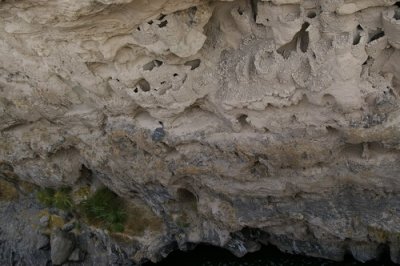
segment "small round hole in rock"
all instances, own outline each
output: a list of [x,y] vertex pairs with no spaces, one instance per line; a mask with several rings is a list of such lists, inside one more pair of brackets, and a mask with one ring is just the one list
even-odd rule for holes
[[146,92],[150,91],[150,84],[144,79],[142,79],[138,81],[137,85],[142,91]]
[[179,202],[186,203],[195,203],[197,202],[197,198],[192,192],[187,189],[183,188],[179,188],[177,191],[177,199]]
[[358,45],[360,43],[361,39],[361,32],[363,31],[363,27],[362,29],[361,25],[358,25],[356,31],[354,32],[353,39],[353,45]]
[[315,18],[317,14],[316,13],[315,11],[310,11],[307,13],[307,17],[310,18]]
[[237,120],[242,127],[248,126],[249,124],[247,120],[248,116],[246,114],[242,114],[238,116]]
[[159,25],[158,24],[159,28],[163,28],[163,27],[167,26],[168,22],[166,19],[165,21],[162,21]]
[[334,96],[330,94],[325,94],[324,96],[323,94],[322,101],[325,106],[332,106],[336,104],[336,100]]
[[400,20],[400,7],[399,9],[395,10],[394,15],[394,19],[399,20]]
[[195,60],[188,61],[183,64],[186,66],[190,66],[191,68],[191,70],[193,70],[199,67],[201,63],[201,60],[199,59],[193,59]]
[[369,42],[371,42],[378,39],[383,37],[385,36],[385,32],[380,28],[377,29],[377,30],[371,33],[370,34],[371,38],[370,36]]
[[163,63],[162,61],[158,60],[154,60],[148,63],[143,66],[143,70],[148,71],[149,71],[153,70],[154,67],[158,67],[162,65]]
[[189,14],[193,15],[191,16],[195,15],[198,9],[195,5],[194,7],[189,8],[188,12],[189,10]]
[[338,132],[338,130],[332,126],[329,125],[325,127],[326,131],[328,132],[326,133],[337,134]]

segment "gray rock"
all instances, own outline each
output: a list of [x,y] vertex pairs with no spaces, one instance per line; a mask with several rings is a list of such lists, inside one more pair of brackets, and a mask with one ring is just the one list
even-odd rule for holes
[[45,227],[47,227],[49,223],[49,216],[47,215],[45,215],[41,217],[39,221],[40,226]]
[[74,229],[75,225],[75,221],[71,221],[67,223],[62,227],[62,231],[67,232],[72,231],[70,230]]
[[166,134],[163,128],[161,127],[155,129],[152,135],[152,140],[156,142],[160,141],[164,138]]
[[255,252],[259,250],[260,250],[261,246],[262,245],[254,241],[246,241],[245,246],[246,244],[246,250],[247,248],[248,252]]
[[[33,230],[32,223],[39,225],[40,216],[38,214],[42,211],[42,207],[36,203],[34,192],[31,195],[21,196],[19,201],[6,203],[0,201],[0,242],[0,265],[47,265],[51,260],[51,252],[55,253],[58,244],[54,244],[55,234],[51,237],[53,241],[53,246],[50,245],[51,242],[49,237],[40,233],[40,230]],[[80,250],[79,257],[79,261],[64,262],[62,265],[133,265],[132,260],[128,257],[136,252],[138,244],[131,243],[125,248],[120,247],[106,234],[101,230],[94,230],[84,225],[82,227],[81,234],[74,237],[71,233],[61,232],[67,239],[71,238],[75,238],[75,246],[68,252],[67,259],[72,255],[72,260],[78,257],[72,254],[78,246]],[[66,241],[70,244],[70,239]]]
[[390,256],[392,261],[397,264],[400,264],[400,248],[398,244],[395,243],[390,245]]
[[49,237],[45,235],[40,235],[39,237],[38,235],[37,242],[37,246],[36,244],[37,249],[42,249],[48,246],[50,241]]
[[351,243],[350,246],[350,251],[353,257],[357,260],[364,263],[368,261],[370,261],[380,256],[377,254],[378,248],[378,244],[374,245],[370,243]]
[[80,248],[75,248],[73,252],[71,254],[68,259],[69,261],[78,262],[84,260],[84,252],[79,249]]
[[[185,241],[201,242],[226,247],[239,256],[258,248],[249,234],[229,242],[231,234],[246,227],[263,230],[262,239],[287,252],[341,260],[350,250],[358,260],[367,260],[376,256],[375,246],[389,243],[393,261],[400,261],[400,144],[400,67],[400,35],[397,0],[301,1],[297,0],[251,1],[239,0],[211,1],[189,0],[141,1],[125,0],[71,1],[69,5],[40,0],[40,9],[31,0],[0,1],[0,165],[0,176],[10,178],[15,176],[44,187],[78,187],[79,182],[97,180],[125,199],[127,205],[147,208],[150,217],[138,245],[131,244],[136,235],[126,237],[130,243],[119,243],[101,229],[89,228],[78,237],[79,248],[86,251],[87,265],[123,265],[133,258],[137,261],[157,257],[165,247],[186,248]],[[30,224],[39,224],[38,213],[26,203],[0,203],[0,264],[45,265],[51,252],[36,248],[38,233]],[[53,237],[51,254],[60,261],[66,260],[72,251],[71,239]],[[191,226],[183,228],[173,227],[174,219],[182,214],[186,215]],[[52,208],[50,212],[70,221],[71,213]],[[90,168],[90,178],[82,178],[85,167]],[[71,224],[63,229],[69,232]]]
[[57,230],[52,233],[51,238],[51,259],[53,264],[56,265],[60,265],[66,261],[71,254],[74,249],[75,245],[75,239],[73,234],[69,234],[59,230]]
[[50,254],[49,250],[44,248],[49,243],[49,239],[40,233],[40,230],[34,230],[31,226],[39,224],[39,219],[38,212],[41,210],[32,197],[25,198],[22,196],[16,201],[5,203],[0,201],[0,265],[45,265],[50,259]]
[[225,248],[232,252],[235,256],[239,257],[243,257],[244,255],[248,253],[248,251],[246,247],[244,242],[238,239],[230,239],[224,247]]

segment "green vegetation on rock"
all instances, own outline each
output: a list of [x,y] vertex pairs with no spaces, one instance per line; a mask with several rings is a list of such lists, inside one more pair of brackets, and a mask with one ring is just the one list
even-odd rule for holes
[[70,209],[72,206],[71,189],[69,188],[61,188],[54,193],[54,207],[64,210],[70,210]]
[[55,190],[51,188],[44,188],[39,190],[36,195],[39,202],[40,202],[48,207],[55,207],[64,210],[70,210],[73,205],[72,203],[71,194],[71,189],[66,187]]
[[98,223],[112,231],[120,232],[124,231],[124,223],[127,217],[125,209],[123,207],[123,203],[121,199],[114,193],[107,188],[103,188],[98,190],[91,196],[81,204],[84,214],[90,222],[94,223]]
[[37,199],[38,201],[46,206],[50,207],[53,205],[54,199],[54,193],[55,193],[54,189],[48,188],[42,188],[44,189],[40,189],[36,194]]
[[44,188],[39,190],[36,195],[39,202],[48,207],[55,207],[62,210],[69,211],[75,211],[75,213],[86,218],[89,223],[103,227],[113,232],[122,232],[125,230],[124,225],[127,219],[127,214],[123,204],[123,200],[110,190],[107,188],[103,188],[98,190],[93,194],[89,196],[78,205],[74,204],[71,196],[72,192],[71,188],[65,187],[56,190],[51,188]]

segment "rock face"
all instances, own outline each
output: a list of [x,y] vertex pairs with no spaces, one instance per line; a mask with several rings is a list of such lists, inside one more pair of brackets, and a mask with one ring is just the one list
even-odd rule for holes
[[[92,179],[107,186],[128,201],[140,201],[164,221],[163,229],[151,237],[131,237],[132,242],[120,245],[122,257],[138,262],[148,259],[159,260],[174,248],[186,249],[189,243],[208,243],[227,248],[239,256],[257,249],[259,243],[272,244],[284,251],[340,260],[349,252],[361,262],[378,257],[382,251],[389,249],[393,261],[400,262],[400,6],[395,0],[272,0],[268,1],[136,0],[20,0],[1,0],[0,5],[0,150],[1,172],[10,171],[22,180],[48,187],[73,186],[82,180],[82,172],[90,171]],[[12,234],[0,229],[0,246],[12,239]],[[97,247],[86,245],[86,252],[94,254]],[[2,265],[10,258],[0,256]],[[22,254],[35,253],[15,249]]]
[[53,232],[50,242],[51,250],[51,260],[54,265],[60,265],[65,262],[67,261],[75,247],[75,242],[74,235],[70,234],[68,234],[60,230]]

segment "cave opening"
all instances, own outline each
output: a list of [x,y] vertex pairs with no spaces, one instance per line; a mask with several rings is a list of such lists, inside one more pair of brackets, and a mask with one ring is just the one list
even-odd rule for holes
[[359,266],[374,266],[378,265],[383,266],[391,266],[397,265],[390,261],[390,254],[386,253],[383,253],[379,260],[374,260],[363,263],[356,261],[351,254],[347,253],[345,256],[343,261],[334,261],[326,259],[316,258],[293,254],[284,253],[273,245],[263,245],[260,250],[252,253],[249,253],[239,259],[226,249],[219,247],[203,243],[198,244],[192,243],[187,243],[187,251],[174,250],[165,259],[157,263],[147,262],[143,264],[144,266],[163,265],[175,265],[206,266],[220,266],[224,265],[235,266],[288,266],[292,265],[301,266]]

